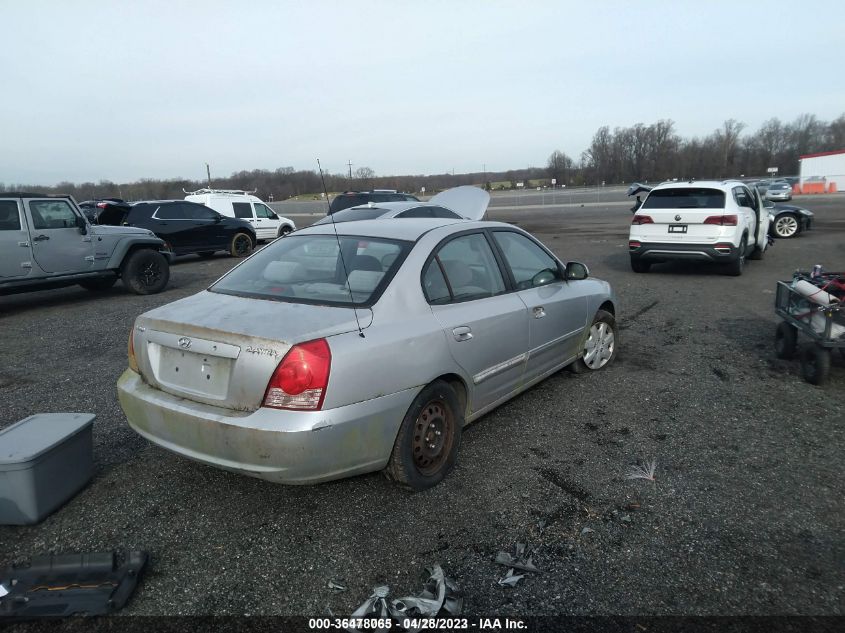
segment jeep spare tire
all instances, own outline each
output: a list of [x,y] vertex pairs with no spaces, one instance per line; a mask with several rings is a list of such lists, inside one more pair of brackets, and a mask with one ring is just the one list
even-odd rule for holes
[[121,276],[127,289],[136,294],[143,295],[154,294],[162,291],[166,286],[169,280],[169,264],[164,255],[149,248],[144,248],[133,251],[126,256],[121,267]]

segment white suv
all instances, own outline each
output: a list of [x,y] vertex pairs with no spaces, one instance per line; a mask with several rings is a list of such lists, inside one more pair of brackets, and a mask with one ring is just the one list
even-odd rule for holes
[[278,215],[257,197],[247,192],[239,190],[228,190],[203,189],[193,192],[186,192],[185,200],[205,205],[226,216],[247,220],[254,228],[257,240],[270,240],[284,236],[297,229],[294,222],[287,218]]
[[[691,181],[686,183],[668,182],[655,186],[635,212],[630,228],[629,247],[631,266],[635,272],[643,273],[648,271],[652,263],[683,259],[724,264],[728,274],[742,275],[746,257],[761,260],[768,243],[768,231],[769,217],[757,190],[738,181]],[[640,192],[649,188],[640,186]]]

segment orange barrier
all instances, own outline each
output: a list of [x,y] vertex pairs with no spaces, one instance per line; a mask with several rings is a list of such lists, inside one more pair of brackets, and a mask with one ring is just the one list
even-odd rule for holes
[[828,193],[836,193],[837,191],[837,186],[835,182],[830,182],[828,188]]
[[796,183],[792,185],[792,190],[793,194],[800,194],[802,193],[800,184],[797,181]]
[[801,193],[806,194],[821,194],[825,193],[825,182],[805,182],[801,188]]

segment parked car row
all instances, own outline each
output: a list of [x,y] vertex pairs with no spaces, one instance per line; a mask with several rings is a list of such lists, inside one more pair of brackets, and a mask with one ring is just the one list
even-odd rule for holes
[[91,222],[102,225],[133,226],[151,230],[165,242],[166,250],[175,255],[197,254],[207,258],[219,251],[225,251],[234,257],[243,257],[251,253],[257,242],[285,236],[297,228],[293,221],[278,215],[256,197],[243,191],[205,189],[186,194],[185,200],[144,201],[128,203],[118,198],[86,201],[79,206]]

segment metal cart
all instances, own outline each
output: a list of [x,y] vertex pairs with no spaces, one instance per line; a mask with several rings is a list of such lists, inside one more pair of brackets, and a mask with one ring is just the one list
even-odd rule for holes
[[[822,385],[827,379],[830,368],[832,351],[836,348],[845,359],[845,306],[840,304],[820,305],[794,289],[790,282],[779,281],[776,288],[775,311],[783,320],[777,327],[775,338],[775,349],[777,357],[783,359],[792,358],[798,349],[797,340],[799,331],[805,335],[812,343],[803,347],[801,351],[801,364],[803,376],[806,381],[816,385]],[[824,281],[845,279],[845,273],[823,273]]]

